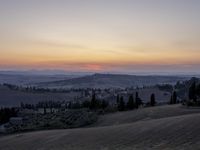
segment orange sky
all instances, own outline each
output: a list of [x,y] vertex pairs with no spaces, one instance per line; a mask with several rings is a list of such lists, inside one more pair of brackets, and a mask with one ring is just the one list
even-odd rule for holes
[[200,9],[199,1],[194,0],[188,1],[183,0],[181,4],[176,0],[163,1],[153,0],[134,0],[116,1],[112,0],[108,1],[86,0],[85,2],[78,0],[75,2],[71,0],[63,1],[37,1],[39,0],[31,1],[19,0],[19,2],[0,2],[0,15],[1,19],[0,24],[0,69],[60,69],[74,71],[91,71],[95,72],[102,71],[115,71],[148,70],[163,71],[167,70],[176,71],[195,71],[199,69],[200,61],[200,29],[199,31],[200,21],[199,19]]

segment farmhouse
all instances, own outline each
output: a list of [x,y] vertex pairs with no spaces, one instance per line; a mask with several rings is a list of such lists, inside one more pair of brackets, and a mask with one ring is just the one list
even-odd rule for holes
[[9,121],[12,125],[22,125],[23,123],[23,118],[21,117],[11,117]]

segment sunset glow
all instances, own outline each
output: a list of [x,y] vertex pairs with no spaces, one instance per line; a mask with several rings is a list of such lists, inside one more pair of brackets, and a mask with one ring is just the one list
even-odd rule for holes
[[60,0],[56,1],[50,0],[33,0],[35,1],[20,0],[16,1],[12,0],[0,1],[0,69],[60,69],[70,71],[81,71],[104,72],[115,71],[122,72],[147,71],[181,71],[185,72],[190,71],[198,72],[200,64],[200,32],[199,28],[200,24],[200,1],[196,0],[192,0],[193,2],[186,0],[181,1],[177,0],[115,0]]

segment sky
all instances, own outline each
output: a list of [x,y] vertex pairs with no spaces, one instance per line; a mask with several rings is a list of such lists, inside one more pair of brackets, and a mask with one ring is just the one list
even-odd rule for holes
[[175,72],[200,72],[200,4],[200,0],[0,0],[0,70],[17,70],[36,69],[40,70],[47,69],[56,69],[69,71],[102,72]]

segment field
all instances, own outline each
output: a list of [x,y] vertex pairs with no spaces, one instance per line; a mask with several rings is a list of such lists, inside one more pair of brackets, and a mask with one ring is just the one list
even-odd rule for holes
[[[65,92],[28,92],[16,90],[10,90],[9,88],[0,85],[0,106],[7,106],[5,107],[14,106],[19,106],[21,102],[31,104],[36,104],[41,101],[72,101],[76,99],[83,100],[88,99],[86,96],[85,98],[83,92],[78,92],[73,91]],[[141,99],[145,102],[149,101],[151,93],[155,93],[157,102],[161,103],[164,102],[169,102],[171,94],[171,93],[164,91],[162,91],[157,88],[146,88],[148,89],[144,89],[134,90],[130,92],[135,93],[137,90],[139,93],[139,95]],[[111,102],[116,102],[116,97],[113,97],[111,92],[111,94],[106,94],[102,95],[105,97],[104,99]],[[124,96],[125,100],[128,100],[128,96]]]
[[0,149],[7,150],[77,150],[127,150],[142,149],[140,150],[149,149],[167,149],[165,150],[175,149],[179,150],[180,149],[200,149],[200,109],[189,109],[184,107],[180,105],[175,105],[173,106],[161,106],[152,108],[148,108],[132,111],[126,112],[122,112],[101,116],[98,122],[91,127],[74,129],[58,130],[42,131],[18,134],[5,136],[0,138]]
[[52,113],[48,113],[44,115],[39,113],[28,114],[24,114],[22,111],[20,114],[20,116],[25,118],[27,117],[29,118],[25,121],[24,122],[22,126],[14,125],[11,124],[13,123],[7,124],[7,125],[6,129],[7,133],[25,132],[30,131],[34,131],[52,129],[65,129],[83,127],[89,125],[97,121],[98,115],[94,112],[89,111],[85,109],[79,110],[69,110],[60,112]]
[[41,101],[67,101],[74,100],[74,97],[81,97],[81,93],[75,92],[66,93],[62,93],[56,92],[58,93],[44,92],[39,93],[41,92],[36,93],[32,92],[26,92],[14,90],[11,90],[6,87],[2,86],[0,86],[0,106],[6,106],[4,107],[15,106],[19,106],[21,102],[27,103],[30,104],[35,104]]

